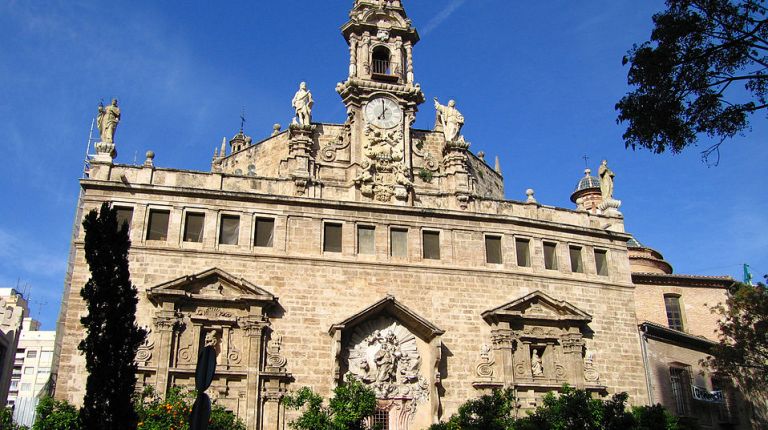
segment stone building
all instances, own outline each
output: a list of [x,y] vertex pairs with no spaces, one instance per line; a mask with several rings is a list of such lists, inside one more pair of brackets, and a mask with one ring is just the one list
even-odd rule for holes
[[[132,282],[139,288],[138,322],[151,332],[137,355],[139,385],[154,385],[161,393],[173,385],[193,386],[196,356],[204,343],[216,343],[218,366],[210,395],[243,418],[250,429],[283,429],[290,417],[280,401],[287,391],[308,385],[325,396],[348,374],[356,375],[376,392],[380,409],[373,420],[389,429],[421,429],[455,412],[463,401],[497,387],[514,386],[523,409],[534,407],[544,394],[570,384],[601,396],[626,390],[635,405],[650,401],[639,333],[636,294],[629,241],[612,185],[598,197],[576,196],[577,210],[539,205],[530,190],[527,202],[505,200],[502,173],[472,152],[461,131],[464,120],[455,102],[433,103],[438,118],[432,131],[411,127],[425,99],[412,64],[419,36],[399,0],[356,0],[342,33],[349,47],[349,75],[336,88],[348,114],[341,125],[312,122],[313,100],[307,85],[301,85],[292,102],[297,115],[286,131],[276,126],[273,135],[257,142],[242,131],[215,150],[210,172],[155,167],[151,151],[142,167],[114,163],[114,131],[120,116],[116,101],[99,115],[101,138],[82,186],[80,209],[88,212],[107,200],[130,225]],[[56,397],[80,404],[84,393],[85,363],[76,346],[83,331],[78,320],[86,311],[78,292],[89,276],[81,232],[75,237],[72,268],[64,294],[58,330]]]
[[12,379],[15,375],[14,367],[15,357],[24,318],[28,316],[29,310],[27,301],[21,293],[11,288],[0,288],[0,405],[6,404]]

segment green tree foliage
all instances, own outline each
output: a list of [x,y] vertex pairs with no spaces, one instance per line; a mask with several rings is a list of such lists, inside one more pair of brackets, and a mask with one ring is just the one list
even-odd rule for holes
[[5,430],[28,430],[27,427],[17,425],[13,420],[13,410],[9,407],[2,407],[0,410],[0,429]]
[[448,422],[431,426],[430,430],[631,430],[682,430],[676,419],[661,406],[641,407],[628,411],[626,403],[628,397],[626,393],[617,394],[607,400],[593,399],[588,392],[565,386],[560,394],[551,393],[546,395],[541,406],[524,417],[516,418],[517,402],[511,389],[497,390],[493,393],[467,402],[459,408],[458,413],[452,416]]
[[36,417],[32,430],[80,430],[78,411],[74,406],[64,401],[59,401],[49,397],[45,397],[40,400],[36,409]]
[[749,393],[758,398],[768,399],[768,289],[764,283],[754,286],[738,283],[732,288],[726,303],[715,306],[714,311],[722,316],[719,325],[719,344],[712,349],[708,364],[719,373],[730,377]]
[[127,224],[118,226],[115,209],[104,203],[98,213],[94,210],[87,214],[83,222],[85,233],[85,257],[90,269],[91,277],[82,289],[81,294],[86,303],[88,314],[80,320],[85,328],[86,336],[79,345],[79,350],[84,353],[88,373],[84,403],[80,413],[81,424],[85,430],[121,430],[136,429],[137,419],[132,403],[136,380],[136,365],[134,358],[147,333],[135,324],[137,291],[130,281],[128,258],[130,243]]
[[619,111],[618,122],[628,124],[624,137],[626,146],[646,148],[658,153],[669,151],[676,153],[693,144],[702,134],[720,141],[704,152],[705,157],[717,150],[725,139],[731,138],[749,128],[749,115],[767,107],[768,85],[768,13],[763,0],[666,0],[667,9],[653,16],[654,27],[649,41],[633,47],[624,58],[624,64],[631,63],[627,82],[637,88],[619,101],[615,108]]
[[303,409],[302,414],[295,420],[290,423],[291,428],[298,430],[366,430],[365,419],[372,416],[376,410],[376,400],[375,393],[363,384],[350,376],[347,381],[335,388],[333,396],[330,400],[328,406],[324,406],[322,397],[315,393],[311,389],[306,387],[302,388],[292,395],[285,397],[285,407],[298,410]]
[[[194,391],[188,391],[178,387],[171,388],[165,398],[161,398],[151,387],[147,387],[140,398],[135,401],[135,408],[139,419],[138,430],[189,430],[189,417],[196,395]],[[213,404],[208,430],[246,430],[245,423],[232,413],[219,405]]]

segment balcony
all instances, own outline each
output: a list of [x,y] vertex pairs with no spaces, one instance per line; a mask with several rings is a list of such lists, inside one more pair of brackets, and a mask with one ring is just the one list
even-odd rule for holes
[[377,59],[372,59],[372,78],[376,80],[395,83],[399,80],[398,76],[394,74],[394,70],[390,61]]

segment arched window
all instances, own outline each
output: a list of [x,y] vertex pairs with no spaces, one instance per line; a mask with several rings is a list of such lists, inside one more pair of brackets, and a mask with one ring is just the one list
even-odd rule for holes
[[372,69],[374,75],[384,75],[388,76],[392,74],[390,63],[390,53],[389,49],[384,46],[379,46],[373,49],[372,56]]

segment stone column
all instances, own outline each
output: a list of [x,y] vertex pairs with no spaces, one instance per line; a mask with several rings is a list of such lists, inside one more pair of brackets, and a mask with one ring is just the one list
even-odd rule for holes
[[246,425],[249,430],[258,430],[259,418],[259,380],[264,328],[267,326],[267,322],[261,317],[248,317],[238,321],[241,328],[244,330],[246,347],[246,370],[247,374],[246,385]]
[[275,377],[266,376],[262,393],[262,423],[261,430],[283,430],[285,418],[284,407],[282,400],[287,392],[283,381],[284,375],[275,375]]
[[493,342],[494,355],[497,360],[500,359],[499,367],[501,370],[501,381],[506,385],[514,383],[514,356],[517,341],[515,337],[514,332],[510,329],[496,329],[491,332],[492,344]]
[[413,46],[412,42],[405,42],[406,58],[406,74],[407,78],[406,79],[407,84],[413,84],[415,80],[413,60]]
[[154,324],[157,334],[157,351],[156,388],[157,392],[165,394],[168,388],[169,370],[171,363],[171,357],[174,341],[174,334],[180,327],[182,323],[175,311],[173,309],[173,303],[164,303],[163,308],[154,319]]
[[565,365],[568,378],[577,389],[584,389],[585,384],[583,360],[582,356],[585,343],[581,335],[573,333],[563,335],[561,339],[562,350],[566,364]]
[[289,154],[287,162],[288,173],[295,182],[297,195],[304,195],[307,187],[311,182],[314,170],[315,160],[312,154],[313,144],[313,137],[315,129],[315,125],[308,125],[304,126],[296,124],[292,124],[289,128]]
[[357,67],[358,57],[357,53],[358,49],[358,39],[357,35],[350,35],[350,60],[349,77],[353,78],[357,76]]

